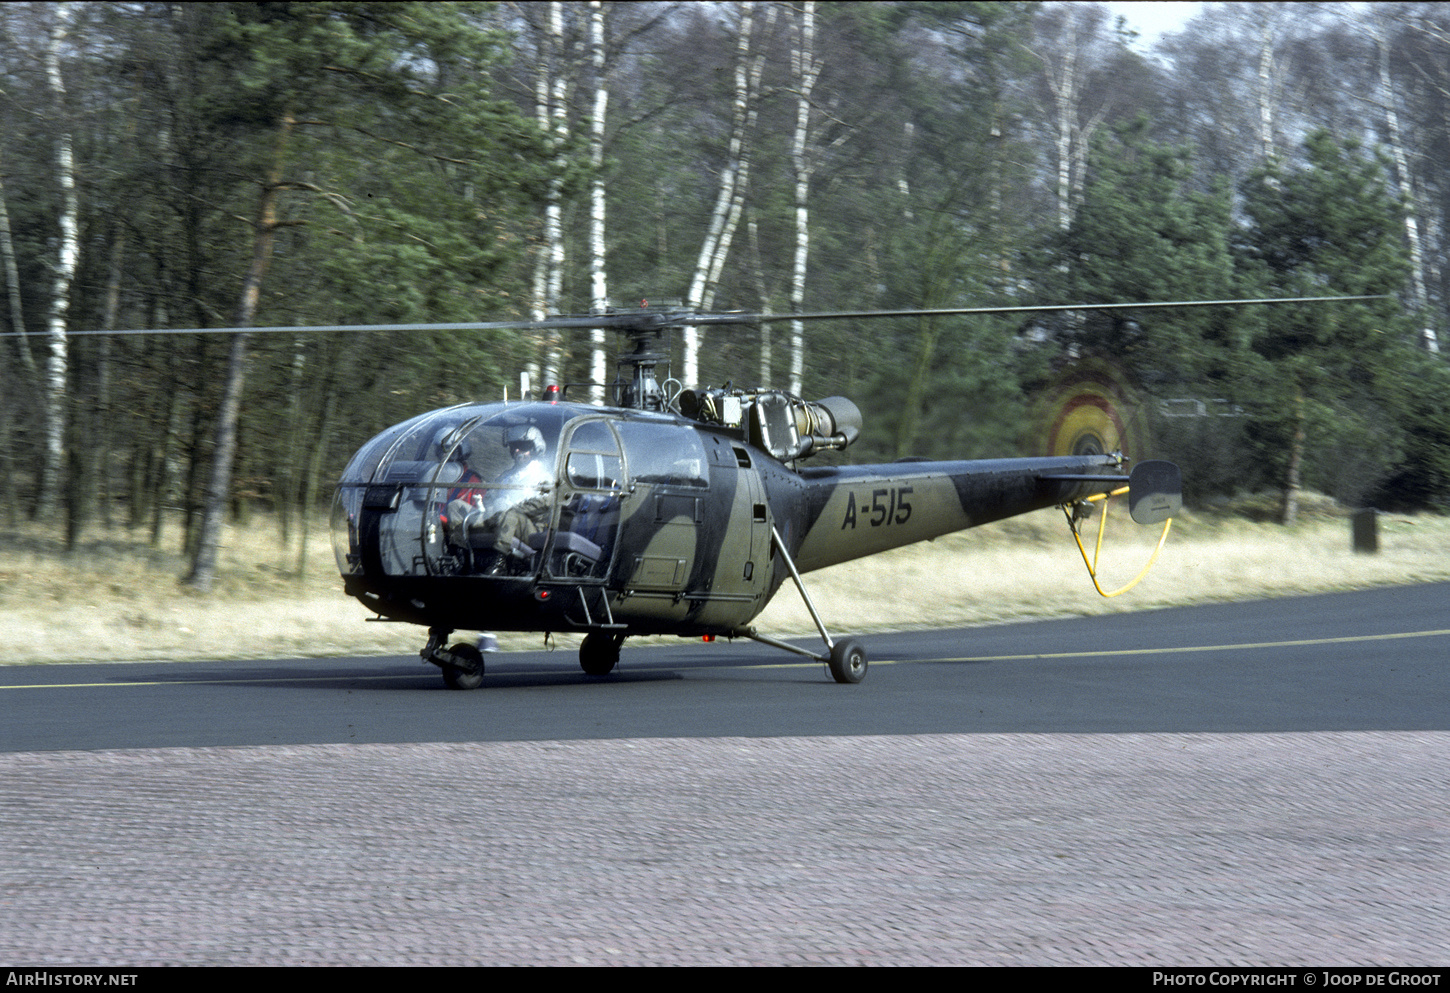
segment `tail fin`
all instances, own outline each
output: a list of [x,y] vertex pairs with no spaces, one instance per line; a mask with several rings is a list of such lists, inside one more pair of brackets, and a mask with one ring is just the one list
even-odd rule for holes
[[1160,460],[1148,460],[1137,464],[1131,472],[1128,492],[1130,516],[1139,525],[1159,524],[1176,515],[1182,508],[1182,495],[1181,472],[1177,464]]

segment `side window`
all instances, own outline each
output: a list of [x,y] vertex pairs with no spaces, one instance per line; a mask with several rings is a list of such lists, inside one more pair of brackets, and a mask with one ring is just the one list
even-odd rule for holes
[[619,450],[618,445],[606,422],[601,420],[585,421],[576,427],[569,441],[570,450],[610,454],[617,454]]
[[607,422],[600,420],[589,420],[576,425],[568,441],[569,452],[565,466],[566,481],[573,489],[613,491],[623,486],[623,464],[619,454],[619,445]]
[[642,483],[663,484],[704,489],[708,486],[708,463],[704,447],[695,429],[686,425],[641,421],[621,421],[618,426],[628,458],[631,477]]
[[594,453],[571,451],[568,456],[567,465],[567,480],[571,488],[597,490],[616,490],[620,488],[623,474],[621,460],[617,455],[606,455]]

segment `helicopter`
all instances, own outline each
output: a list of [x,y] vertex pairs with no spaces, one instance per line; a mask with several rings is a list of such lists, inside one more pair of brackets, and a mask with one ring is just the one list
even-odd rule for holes
[[[811,401],[778,389],[660,385],[655,371],[667,358],[668,334],[683,328],[774,322],[1250,304],[1355,299],[1320,298],[1002,307],[772,315],[648,308],[522,321],[416,326],[429,328],[614,329],[626,343],[605,406],[570,399],[565,385],[512,401],[468,402],[418,415],[379,433],[356,452],[337,483],[329,527],[345,591],[383,620],[420,624],[429,633],[420,658],[440,668],[445,686],[462,691],[482,685],[484,653],[468,641],[447,645],[455,630],[582,633],[578,663],[589,676],[606,676],[617,667],[627,637],[649,635],[752,640],[821,662],[838,684],[859,684],[868,672],[868,654],[858,637],[832,637],[806,589],[804,573],[1036,510],[1060,506],[1074,528],[1106,496],[1126,493],[1134,522],[1167,527],[1182,505],[1180,470],[1166,460],[1130,461],[1091,429],[1071,441],[1069,454],[1039,457],[810,466],[813,454],[846,449],[861,436],[864,420],[855,402],[840,396]],[[758,631],[751,623],[788,580],[796,587],[825,647],[817,652]]]

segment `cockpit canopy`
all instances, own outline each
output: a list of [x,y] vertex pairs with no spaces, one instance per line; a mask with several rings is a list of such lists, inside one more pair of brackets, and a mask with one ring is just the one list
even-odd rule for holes
[[[422,415],[388,429],[365,444],[344,471],[337,488],[332,517],[334,549],[342,575],[396,576],[537,575],[587,582],[601,581],[611,568],[626,495],[644,488],[638,501],[655,509],[640,518],[650,528],[663,507],[690,506],[693,523],[695,494],[709,489],[709,463],[699,428],[670,415],[612,411],[579,404],[526,402],[510,404],[466,404]],[[656,507],[643,495],[656,490],[666,502]],[[684,503],[671,493],[689,494]]]
[[497,479],[515,464],[510,448],[524,441],[533,442],[536,461],[548,468],[551,479],[564,424],[579,411],[562,405],[535,403],[506,405],[471,403],[431,412],[396,425],[374,438],[357,453],[342,474],[341,486],[394,482],[430,482],[430,472],[440,466],[464,466],[485,480]]

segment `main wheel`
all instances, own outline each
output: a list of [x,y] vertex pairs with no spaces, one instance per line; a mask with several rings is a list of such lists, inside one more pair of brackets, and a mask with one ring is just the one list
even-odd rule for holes
[[603,676],[611,672],[618,663],[624,636],[599,632],[594,632],[587,635],[580,646],[579,657],[581,668],[587,674],[593,676]]
[[831,674],[837,683],[853,684],[858,683],[865,677],[868,667],[867,655],[863,645],[856,638],[846,638],[838,641],[832,647],[828,663]]
[[481,684],[485,668],[482,652],[472,644],[460,643],[450,647],[449,652],[462,663],[441,666],[444,683],[449,689],[460,690],[469,690],[478,688]]

